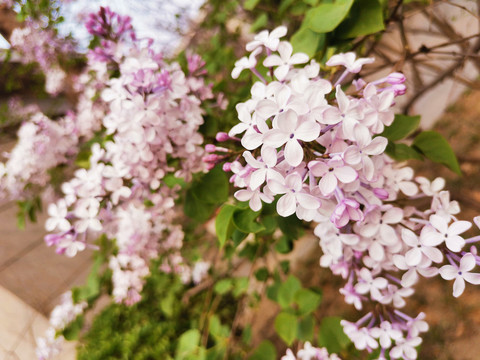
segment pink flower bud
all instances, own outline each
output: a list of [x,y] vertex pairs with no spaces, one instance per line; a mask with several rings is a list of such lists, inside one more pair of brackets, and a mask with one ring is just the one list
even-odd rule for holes
[[205,147],[205,151],[208,153],[211,153],[216,151],[216,149],[215,145],[211,144],[207,144]]
[[389,196],[388,191],[384,190],[386,189],[378,188],[374,188],[373,191],[376,197],[382,200],[386,200]]
[[231,171],[231,163],[227,162],[225,164],[224,162],[222,169],[224,170],[222,171],[229,172]]
[[212,163],[216,162],[219,158],[219,156],[215,154],[211,154],[204,156],[202,160],[204,161],[202,162]]
[[406,86],[402,84],[395,84],[397,85],[392,85],[392,87],[395,93],[395,96],[404,95],[406,92]]
[[229,140],[230,138],[228,134],[224,132],[218,132],[216,135],[216,140],[219,142],[223,142]]
[[389,74],[386,79],[386,82],[391,83],[389,84],[394,85],[403,84],[404,83],[406,79],[405,75],[399,72],[396,72]]

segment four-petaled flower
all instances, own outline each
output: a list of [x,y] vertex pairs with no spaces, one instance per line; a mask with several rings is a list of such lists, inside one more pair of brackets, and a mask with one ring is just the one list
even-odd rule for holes
[[453,287],[453,296],[458,297],[462,294],[465,288],[465,281],[476,285],[480,284],[480,273],[471,273],[470,271],[475,267],[476,263],[475,256],[471,253],[467,253],[462,257],[458,266],[449,265],[445,265],[440,268],[439,272],[442,278],[446,280],[450,280],[455,279]]

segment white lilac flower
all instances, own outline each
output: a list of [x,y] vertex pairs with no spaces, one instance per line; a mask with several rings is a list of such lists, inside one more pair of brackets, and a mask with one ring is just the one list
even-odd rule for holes
[[431,226],[425,228],[425,232],[422,236],[423,243],[428,246],[436,246],[445,243],[448,249],[454,252],[458,252],[465,246],[465,240],[459,235],[468,230],[472,224],[467,221],[455,221],[449,225],[447,220],[443,217],[435,214],[430,216],[429,221]]
[[267,67],[272,67],[276,66],[274,73],[275,77],[280,81],[285,80],[290,69],[294,65],[305,63],[309,61],[308,55],[301,53],[297,53],[293,54],[293,48],[291,44],[287,42],[281,42],[278,46],[278,51],[279,55],[273,54],[269,56],[264,60],[263,65]]
[[446,280],[451,280],[455,279],[453,287],[453,296],[458,297],[464,292],[465,286],[465,281],[476,285],[480,284],[480,273],[474,273],[470,272],[476,265],[476,260],[474,254],[468,253],[462,257],[458,266],[449,265],[445,265],[440,268],[439,272],[442,278]]

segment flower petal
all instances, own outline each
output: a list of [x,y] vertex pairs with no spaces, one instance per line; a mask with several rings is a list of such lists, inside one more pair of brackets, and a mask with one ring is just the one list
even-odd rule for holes
[[294,167],[299,165],[303,159],[304,152],[302,147],[299,142],[295,139],[290,139],[292,140],[287,141],[284,152],[285,156],[285,159],[289,165],[294,166]]
[[278,200],[277,205],[277,211],[280,216],[286,217],[291,215],[295,213],[296,209],[296,201],[295,197],[292,193],[288,193],[283,196]]
[[463,278],[464,277],[458,276],[455,280],[453,287],[453,295],[454,297],[458,297],[464,292],[465,286],[465,282]]
[[338,184],[337,179],[332,172],[327,172],[321,179],[319,183],[319,187],[323,195],[326,196],[330,195],[334,191]]

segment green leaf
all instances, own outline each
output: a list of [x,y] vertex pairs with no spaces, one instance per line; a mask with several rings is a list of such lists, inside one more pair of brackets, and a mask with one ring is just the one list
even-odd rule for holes
[[320,327],[318,342],[319,346],[326,347],[329,352],[333,352],[338,353],[347,347],[351,340],[347,336],[343,331],[342,325],[340,324],[341,318],[332,316],[323,318]]
[[228,278],[227,279],[223,279],[217,282],[214,287],[214,291],[218,294],[220,295],[224,295],[225,294],[231,290],[233,286],[233,282],[232,279]]
[[222,324],[218,315],[214,314],[210,317],[209,322],[209,332],[217,341],[223,338],[228,338],[229,334],[229,329],[226,325],[222,325]]
[[182,359],[186,359],[190,355],[195,352],[198,346],[200,339],[201,335],[199,329],[190,329],[182,334],[179,339],[177,345],[175,359],[179,360]]
[[314,331],[314,320],[313,316],[308,316],[303,318],[299,319],[297,327],[297,338],[302,341],[310,341],[310,343],[313,339]]
[[286,254],[292,251],[293,249],[293,243],[292,239],[285,235],[284,235],[282,236],[281,236],[277,243],[275,245],[275,249],[278,253],[282,254]]
[[261,231],[265,230],[265,227],[261,224],[255,221],[260,213],[259,211],[255,212],[248,208],[249,209],[235,211],[233,215],[233,223],[237,229],[245,233],[257,233]]
[[261,224],[266,228],[257,234],[260,236],[267,236],[273,234],[278,227],[277,220],[278,216],[269,215],[265,216],[263,216],[263,212],[262,210],[262,215]]
[[389,142],[387,146],[385,151],[387,155],[394,159],[398,161],[403,161],[413,159],[423,160],[421,154],[415,149],[405,144],[401,143],[397,144]]
[[295,339],[297,331],[297,317],[291,313],[281,312],[275,319],[274,327],[277,333],[287,345],[291,345]]
[[221,208],[216,218],[215,223],[215,228],[216,232],[219,242],[220,247],[223,247],[227,239],[230,238],[233,232],[234,228],[232,220],[233,214],[237,208],[234,205],[224,204]]
[[412,146],[423,154],[432,161],[440,163],[446,166],[457,174],[461,175],[461,170],[454,152],[445,138],[440,134],[434,131],[426,131],[419,134],[414,140]]
[[186,193],[184,205],[184,212],[187,216],[200,222],[204,222],[210,217],[216,207],[216,204],[209,204],[204,202],[200,200],[196,197],[190,188]]
[[247,10],[252,11],[258,4],[260,0],[246,0],[243,6],[245,10]]
[[242,332],[242,340],[245,344],[250,345],[252,340],[252,325],[250,324],[246,324],[245,327]]
[[376,33],[384,30],[383,10],[378,0],[356,0],[353,5],[347,17],[340,25],[335,32],[341,39],[354,38],[358,36],[362,36]]
[[325,34],[319,33],[312,30],[305,26],[301,28],[292,36],[290,41],[293,47],[293,51],[296,53],[298,52],[302,52],[306,54],[311,58],[325,45],[326,38]]
[[160,301],[160,308],[164,314],[168,317],[172,317],[174,313],[174,306],[178,300],[173,292],[167,292],[165,296],[164,295]]
[[235,247],[239,245],[248,235],[248,234],[241,231],[237,229],[234,229],[232,236],[232,240]]
[[315,32],[320,33],[326,33],[334,30],[343,20],[347,15],[353,3],[353,0],[338,0],[333,3],[323,3],[307,11],[305,17],[304,21],[308,27]]
[[267,280],[269,276],[269,272],[267,268],[266,267],[262,267],[255,272],[255,276],[258,281],[265,281]]
[[318,294],[311,290],[302,288],[298,290],[295,294],[294,298],[295,302],[298,306],[300,315],[305,315],[310,313],[317,309],[321,302],[322,296]]
[[293,303],[296,292],[302,288],[300,281],[293,275],[289,275],[286,281],[281,284],[278,290],[278,302],[281,307],[284,308],[288,307],[291,303]]
[[201,201],[210,204],[217,204],[226,202],[228,199],[229,185],[227,176],[220,166],[216,166],[210,171],[199,179],[193,182],[191,189],[196,198]]
[[396,114],[394,122],[390,126],[386,127],[380,135],[387,138],[389,140],[394,142],[405,138],[417,129],[420,123],[421,116],[411,116]]
[[245,293],[248,289],[249,285],[249,281],[248,277],[239,277],[234,279],[233,292],[234,297],[237,297]]
[[90,301],[96,299],[100,294],[100,272],[99,274],[100,267],[104,262],[103,256],[96,256],[94,263],[90,272],[87,279],[86,285],[80,288],[78,295],[78,299],[75,299],[76,303],[85,300]]
[[250,360],[276,360],[277,358],[277,353],[275,347],[271,342],[267,340],[263,340],[255,350],[253,354],[247,359]]
[[280,287],[281,284],[277,282],[275,282],[275,283],[268,287],[267,286],[266,294],[269,299],[273,301],[278,302],[278,294]]
[[284,234],[291,239],[295,240],[300,237],[303,230],[303,226],[302,221],[297,218],[296,215],[292,215],[288,217],[283,217],[279,216],[277,220],[279,227]]
[[294,4],[296,0],[283,0],[278,8],[278,12],[281,16],[292,4]]
[[250,31],[254,33],[258,31],[260,29],[266,26],[268,21],[268,17],[266,13],[261,13],[256,19],[250,28]]

